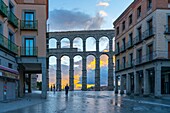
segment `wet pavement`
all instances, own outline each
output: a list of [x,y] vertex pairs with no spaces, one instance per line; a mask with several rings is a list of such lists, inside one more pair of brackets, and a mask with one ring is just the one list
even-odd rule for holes
[[66,97],[64,92],[56,92],[55,94],[52,92],[48,93],[48,99],[44,101],[42,101],[36,100],[38,101],[30,100],[33,101],[33,105],[29,105],[25,107],[10,111],[6,112],[7,113],[170,113],[170,101],[166,100],[157,99],[151,98],[135,97],[131,97],[124,95],[116,95],[112,92],[106,91],[96,92],[92,91],[86,92],[78,91],[74,91],[76,92],[69,92],[69,96],[67,97]]

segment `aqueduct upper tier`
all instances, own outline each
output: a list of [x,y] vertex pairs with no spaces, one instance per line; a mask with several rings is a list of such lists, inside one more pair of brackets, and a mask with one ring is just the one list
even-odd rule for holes
[[[96,91],[100,90],[100,57],[103,53],[104,54],[108,56],[108,90],[113,90],[113,83],[114,79],[113,74],[113,67],[114,69],[113,62],[113,54],[114,56],[113,46],[114,30],[91,30],[87,31],[76,31],[56,32],[51,32],[47,33],[47,58],[49,59],[50,56],[54,56],[57,58],[56,79],[56,88],[60,90],[61,90],[61,57],[66,55],[67,56],[70,58],[70,62],[69,77],[70,90],[74,90],[74,56],[79,55],[82,57],[82,90],[85,91],[87,90],[87,78],[86,59],[88,55],[92,55],[94,56],[96,61],[95,78],[95,89]],[[86,46],[88,46],[86,42],[86,41],[89,37],[93,37],[95,40],[96,46],[96,50],[94,51],[86,51]],[[103,37],[107,37],[109,42],[108,43],[108,50],[106,51],[99,51],[99,45],[100,39]],[[78,38],[82,39],[83,44],[82,51],[78,51],[78,48],[73,47],[73,42],[75,38]],[[70,44],[69,48],[62,48],[61,45],[61,41],[63,38],[67,38],[69,40]],[[57,44],[56,48],[49,48],[49,40],[51,39],[55,39],[57,40]]]

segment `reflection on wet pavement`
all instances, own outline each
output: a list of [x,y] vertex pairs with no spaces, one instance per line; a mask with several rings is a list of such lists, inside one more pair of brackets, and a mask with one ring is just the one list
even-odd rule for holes
[[94,91],[88,92],[82,92],[76,91],[74,92],[69,92],[69,96],[67,97],[66,97],[64,92],[58,92],[54,94],[52,93],[48,93],[48,99],[44,102],[40,104],[35,105],[13,111],[7,112],[10,113],[170,113],[170,102],[165,100],[155,100],[155,99],[139,97],[133,98],[123,95],[116,95],[112,92],[107,91],[97,92],[92,92]]

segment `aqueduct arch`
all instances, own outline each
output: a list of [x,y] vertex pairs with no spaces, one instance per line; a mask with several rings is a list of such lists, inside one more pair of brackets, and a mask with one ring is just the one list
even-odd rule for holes
[[[48,59],[50,56],[54,56],[57,58],[56,77],[56,88],[60,90],[61,90],[61,57],[65,55],[68,56],[69,56],[70,60],[69,77],[70,90],[74,91],[74,56],[76,56],[78,55],[82,57],[82,90],[85,91],[87,90],[87,80],[86,59],[88,55],[94,55],[95,59],[96,59],[95,78],[95,90],[98,91],[100,90],[100,57],[102,54],[106,54],[108,57],[108,90],[112,90],[114,89],[113,80],[114,82],[113,71],[113,57],[114,53],[112,47],[113,49],[113,42],[114,34],[114,30],[92,30],[88,31],[77,31],[57,32],[51,32],[47,33],[47,57],[47,61],[49,61]],[[107,51],[99,51],[99,41],[101,37],[107,37],[109,41],[109,50]],[[90,38],[88,37],[92,37],[95,39],[96,43],[96,51],[86,51],[86,39]],[[76,37],[77,39],[77,37],[82,39],[83,43],[83,51],[78,51],[78,49],[77,48],[73,48],[73,42]],[[70,48],[61,48],[61,40],[66,37],[69,39],[70,43]],[[57,41],[57,47],[55,48],[49,48],[49,40],[52,39],[56,39]]]

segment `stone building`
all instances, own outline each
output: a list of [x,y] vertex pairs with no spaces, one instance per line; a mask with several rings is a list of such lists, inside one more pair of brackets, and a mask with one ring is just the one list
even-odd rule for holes
[[47,72],[46,65],[46,21],[48,17],[48,0],[0,0],[0,101],[5,100],[16,99],[18,96],[23,97],[25,90],[25,74],[29,74],[31,79],[31,74],[42,74],[43,88],[42,93],[42,97],[46,98],[46,76]]
[[120,93],[124,93],[125,88],[127,94],[143,95],[146,96],[152,95],[156,97],[160,97],[166,94],[170,95],[170,0],[134,0],[130,5],[117,19],[114,23],[115,30],[116,34],[115,40],[116,50],[115,54],[116,56],[116,87],[115,92],[118,93],[118,82],[120,79]]

